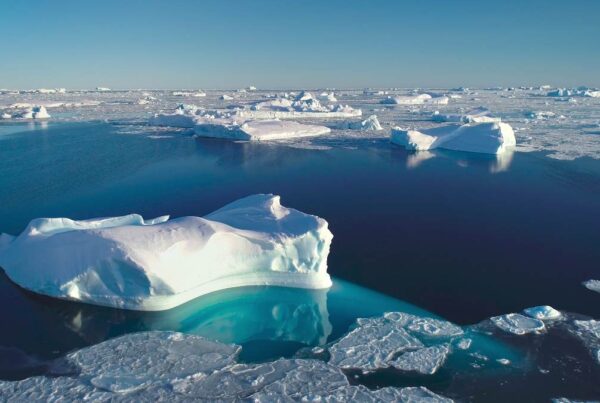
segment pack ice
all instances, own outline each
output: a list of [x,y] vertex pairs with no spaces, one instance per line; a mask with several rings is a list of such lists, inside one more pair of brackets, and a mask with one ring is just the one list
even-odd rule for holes
[[512,127],[506,123],[498,122],[485,122],[483,123],[470,123],[462,125],[447,125],[428,129],[416,130],[407,130],[397,127],[392,129],[391,136],[391,142],[411,150],[427,150],[441,148],[452,150],[494,154],[503,153],[507,148],[517,145]]
[[449,98],[445,96],[433,96],[426,94],[411,95],[401,96],[390,96],[380,101],[381,104],[402,105],[418,105],[427,104],[440,105],[444,105],[448,104]]
[[332,235],[325,220],[281,205],[279,196],[260,194],[240,199],[204,217],[183,217],[170,220],[168,216],[147,220],[136,214],[126,216],[78,221],[65,218],[43,218],[33,220],[19,236],[14,237],[4,234],[0,237],[0,265],[14,282],[28,290],[53,297],[118,308],[151,311],[169,309],[204,294],[223,289],[252,285],[270,285],[320,289],[332,285],[327,270],[327,261]]
[[157,126],[166,126],[188,128],[193,128],[196,135],[204,137],[259,141],[264,140],[273,140],[316,136],[329,133],[331,130],[325,126],[305,124],[292,121],[284,121],[277,119],[265,119],[261,120],[248,118],[238,113],[219,112],[219,111],[210,112],[181,105],[174,114],[158,114],[151,118],[149,124]]

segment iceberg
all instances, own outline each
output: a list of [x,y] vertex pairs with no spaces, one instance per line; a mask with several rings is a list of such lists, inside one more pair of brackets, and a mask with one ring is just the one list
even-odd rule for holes
[[561,312],[547,305],[542,306],[538,306],[529,308],[526,308],[523,312],[527,315],[533,318],[541,320],[554,320],[562,317]]
[[417,105],[428,104],[443,105],[448,104],[449,98],[445,96],[437,96],[433,97],[429,94],[417,94],[419,95],[395,96],[390,96],[380,101],[381,104],[404,105]]
[[96,87],[96,91],[99,92],[110,92],[111,90],[110,88],[104,87]]
[[186,97],[205,97],[206,95],[207,94],[202,91],[199,90],[194,92],[184,91],[173,91],[172,94],[173,96]]
[[27,105],[25,110],[17,113],[10,114],[6,112],[2,113],[2,119],[47,119],[51,117],[44,106],[29,106],[29,104],[23,104]]
[[344,117],[354,117],[363,115],[361,109],[355,109],[347,105],[333,104],[326,106],[322,105],[310,92],[304,91],[289,99],[292,95],[288,93],[288,97],[281,97],[255,102],[249,105],[234,105],[239,116],[250,118],[269,119],[278,118],[282,119],[287,118],[311,118]]
[[407,130],[397,127],[392,129],[391,136],[391,142],[411,150],[428,150],[439,148],[461,151],[495,154],[506,152],[507,148],[517,145],[512,127],[506,123],[498,122],[486,122],[484,123],[472,123],[461,125],[449,125],[427,129],[417,130]]
[[372,131],[377,131],[384,130],[380,124],[376,115],[371,115],[366,119],[362,121],[356,122],[351,122],[349,121],[340,123],[338,126],[339,129],[357,130]]
[[136,214],[119,217],[76,221],[65,218],[42,218],[31,221],[27,228],[17,237],[4,235],[0,244],[0,265],[11,280],[25,289],[52,297],[117,308],[148,311],[166,310],[205,294],[224,289],[253,285],[268,285],[318,289],[327,288],[332,284],[326,267],[332,235],[325,220],[281,205],[279,196],[260,194],[240,199],[204,217],[182,217],[170,220],[168,216],[147,220]]
[[328,102],[337,102],[337,98],[335,96],[334,92],[323,92],[318,96],[321,98],[327,101]]
[[490,112],[487,108],[476,108],[464,114],[443,114],[436,110],[432,115],[431,119],[435,122],[445,122],[468,123],[500,122],[502,120],[499,118],[488,116]]
[[209,112],[189,106],[180,105],[174,114],[158,114],[151,118],[148,124],[158,126],[165,126],[194,129],[196,136],[206,137],[253,141],[276,140],[303,137],[311,137],[326,134],[331,131],[328,127],[317,125],[303,124],[292,121],[283,121],[279,119],[253,119],[242,116],[238,113]]
[[587,289],[600,293],[600,280],[591,279],[584,282],[583,283],[583,284]]
[[222,100],[231,100],[235,99],[231,96],[226,94],[222,94],[224,95],[221,95],[219,99]]

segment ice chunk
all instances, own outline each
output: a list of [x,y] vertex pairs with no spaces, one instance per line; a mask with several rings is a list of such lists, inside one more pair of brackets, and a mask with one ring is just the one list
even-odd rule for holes
[[573,91],[566,89],[562,88],[564,89],[558,89],[551,91],[550,90],[547,94],[547,96],[552,97],[566,97],[571,96],[575,93]]
[[496,154],[502,153],[516,144],[514,133],[512,127],[506,123],[496,122],[488,123],[473,123],[462,125],[448,125],[429,129],[415,130],[407,130],[397,127],[392,129],[391,142],[411,150],[428,150],[436,148],[442,148],[452,150]]
[[464,114],[443,114],[438,111],[435,111],[432,116],[432,120],[436,122],[445,122],[468,123],[498,122],[502,120],[499,118],[487,116],[491,112],[485,108],[476,108],[470,111],[469,111]]
[[433,97],[428,94],[417,94],[419,95],[395,96],[389,96],[379,102],[382,104],[409,105],[434,104],[440,105],[444,104],[448,104],[449,97],[443,96],[439,96]]
[[340,129],[359,130],[372,131],[379,131],[383,129],[378,120],[376,115],[371,115],[366,119],[362,121],[356,122],[349,122],[351,121],[343,122],[337,126]]
[[584,282],[583,283],[583,284],[587,289],[600,293],[600,280],[591,279]]
[[499,328],[507,332],[519,335],[524,335],[524,334],[541,332],[545,329],[545,325],[541,320],[529,317],[516,313],[512,313],[504,315],[490,318],[491,321]]
[[223,289],[251,285],[274,285],[307,288],[327,288],[332,284],[327,271],[327,258],[332,237],[326,220],[281,206],[279,196],[267,195],[255,195],[238,200],[204,217],[183,217],[167,221],[167,216],[145,222],[139,215],[93,220],[78,221],[62,218],[33,220],[24,232],[0,250],[0,265],[14,282],[31,291],[54,297],[119,308],[141,310],[162,310],[171,308],[204,294]]
[[337,102],[337,98],[336,98],[334,93],[332,92],[323,92],[318,96],[321,98],[327,101],[328,102]]
[[530,111],[525,113],[525,116],[531,119],[542,120],[556,117],[556,113],[549,111]]
[[[428,342],[460,336],[464,333],[461,328],[449,322],[425,317],[421,317],[399,312],[386,313],[383,317],[361,319],[357,319],[357,327],[338,341],[331,345],[329,349],[330,357],[329,363],[344,368],[353,368],[365,371],[371,371],[392,366],[399,353],[404,353],[425,348],[424,342]],[[413,363],[420,357],[424,359],[428,356],[433,356],[434,350],[427,350],[420,355],[407,356],[407,361],[410,357]],[[430,363],[436,360],[431,357]],[[424,362],[423,369],[428,364]]]
[[220,99],[223,100],[232,100],[233,98],[232,96],[225,94],[224,94],[220,96]]
[[545,305],[543,306],[538,306],[525,309],[524,313],[532,318],[543,320],[552,320],[560,318],[563,315],[559,311],[555,309],[550,306]]
[[441,345],[423,348],[422,348],[415,351],[405,352],[390,362],[391,366],[404,371],[412,371],[424,374],[433,374],[442,366],[450,351],[448,343]]
[[40,105],[36,106],[30,106],[30,104],[14,104],[18,106],[11,105],[11,107],[19,108],[23,106],[26,110],[12,114],[5,112],[2,115],[2,119],[47,119],[51,117],[48,113],[45,107]]
[[96,91],[99,92],[107,92],[111,91],[111,89],[106,87],[96,87]]

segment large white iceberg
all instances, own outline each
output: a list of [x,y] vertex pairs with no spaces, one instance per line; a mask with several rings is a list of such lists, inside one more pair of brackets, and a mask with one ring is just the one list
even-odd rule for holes
[[427,129],[417,130],[408,130],[397,127],[392,129],[391,136],[391,142],[411,150],[428,150],[438,148],[453,150],[493,154],[499,154],[505,151],[509,147],[515,146],[516,142],[512,127],[506,123],[498,122],[487,122],[483,123],[472,123],[461,125],[449,125]]
[[204,217],[183,217],[170,220],[168,216],[147,220],[138,215],[78,221],[63,218],[35,219],[18,237],[2,236],[0,244],[0,265],[14,282],[31,291],[54,297],[119,308],[150,311],[169,309],[204,294],[223,289],[252,285],[270,285],[320,289],[332,285],[327,270],[327,261],[332,235],[325,220],[281,205],[279,196],[261,194],[240,199]]
[[181,105],[174,114],[157,114],[149,120],[150,125],[186,128],[193,128],[196,135],[204,137],[233,139],[240,140],[274,140],[316,136],[329,133],[331,130],[325,126],[305,124],[292,121],[284,121],[277,119],[257,119],[247,118],[237,113],[210,112]]

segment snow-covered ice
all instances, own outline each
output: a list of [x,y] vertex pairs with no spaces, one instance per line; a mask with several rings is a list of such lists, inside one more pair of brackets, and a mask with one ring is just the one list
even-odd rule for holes
[[433,97],[429,94],[424,93],[416,95],[394,96],[389,96],[380,101],[381,104],[402,105],[420,105],[424,104],[443,105],[448,104],[449,98],[445,96],[437,96]]
[[436,110],[432,115],[432,121],[437,122],[445,122],[468,123],[498,122],[502,121],[500,118],[494,117],[489,116],[490,112],[487,108],[480,107],[466,112],[463,114],[447,114],[441,113]]
[[544,322],[538,319],[526,316],[516,313],[511,313],[509,314],[503,315],[490,318],[491,322],[504,331],[517,335],[522,335],[530,333],[537,333],[543,331],[545,328]]
[[64,218],[45,218],[33,220],[19,236],[13,238],[4,234],[0,249],[0,265],[14,282],[31,291],[54,297],[119,308],[141,310],[162,310],[174,307],[204,294],[223,289],[251,285],[272,285],[307,288],[327,288],[332,284],[327,271],[327,261],[332,235],[325,220],[281,205],[279,196],[267,195],[254,195],[236,201],[204,217],[183,217],[170,220],[168,216],[147,220],[136,214],[120,217],[77,221]]
[[383,129],[376,115],[370,115],[367,119],[360,121],[345,121],[339,124],[338,127],[340,129],[357,130],[372,131],[379,131],[383,130]]
[[515,146],[515,137],[512,127],[505,123],[495,122],[487,123],[472,123],[461,125],[447,125],[428,129],[414,130],[407,130],[397,127],[392,129],[391,142],[411,150],[427,150],[441,148],[452,150],[494,154],[503,153],[509,147]]

